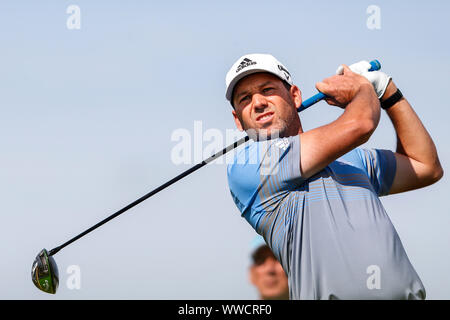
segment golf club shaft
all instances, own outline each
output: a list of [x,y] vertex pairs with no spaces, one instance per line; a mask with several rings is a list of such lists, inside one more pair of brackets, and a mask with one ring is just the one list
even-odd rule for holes
[[49,256],[52,256],[65,247],[77,240],[111,220],[142,202],[157,193],[202,167],[211,162],[249,140],[249,136],[246,136],[230,145],[219,152],[206,159],[180,174],[167,182],[148,193],[111,215],[88,229],[61,245],[49,251]]
[[[247,135],[217,153],[197,164],[160,186],[111,215],[63,244],[50,250],[48,254],[51,256],[55,254],[65,247],[113,219],[159,192],[209,163],[246,142],[250,139]],[[297,111],[300,112],[315,104],[326,97],[324,94],[319,92],[318,94],[304,101]],[[375,60],[371,62],[372,66],[372,70],[380,70],[380,66],[379,61]]]

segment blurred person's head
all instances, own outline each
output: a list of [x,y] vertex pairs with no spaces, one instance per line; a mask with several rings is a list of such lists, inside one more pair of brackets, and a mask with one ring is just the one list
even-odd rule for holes
[[258,236],[253,242],[251,255],[252,261],[249,271],[250,282],[257,288],[261,299],[266,300],[285,300],[289,299],[288,279],[281,265],[274,255],[268,245],[264,242],[263,238]]

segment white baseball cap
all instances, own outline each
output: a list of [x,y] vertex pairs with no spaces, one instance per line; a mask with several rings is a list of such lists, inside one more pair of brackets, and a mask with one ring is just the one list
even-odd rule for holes
[[291,85],[293,85],[292,77],[286,68],[276,58],[269,54],[248,54],[241,57],[235,62],[226,75],[226,99],[231,102],[233,90],[238,81],[251,74],[261,72],[267,72],[273,74]]

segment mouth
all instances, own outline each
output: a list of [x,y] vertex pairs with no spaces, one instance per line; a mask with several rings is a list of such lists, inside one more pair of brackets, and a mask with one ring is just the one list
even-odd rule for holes
[[278,280],[276,279],[268,279],[265,281],[265,285],[268,287],[274,287],[278,285]]
[[263,114],[258,116],[256,119],[256,122],[260,124],[264,124],[270,122],[274,117],[274,112],[267,112]]

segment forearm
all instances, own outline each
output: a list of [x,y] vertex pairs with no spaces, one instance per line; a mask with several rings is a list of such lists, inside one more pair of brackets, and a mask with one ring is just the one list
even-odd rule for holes
[[379,122],[380,114],[380,103],[371,85],[368,82],[367,85],[362,85],[355,96],[345,107],[345,109],[341,116],[334,121],[321,127],[322,140],[328,137],[334,142],[328,148],[335,151],[330,154],[333,160],[337,158],[366,142],[375,130]]
[[[421,163],[434,169],[441,168],[435,144],[426,129],[406,98],[403,98],[386,111],[395,129],[397,137],[397,148],[396,152]],[[382,99],[383,100],[389,97],[396,92],[397,88],[391,80]]]
[[353,121],[360,125],[364,123],[363,127],[367,127],[368,130],[366,130],[369,135],[367,138],[367,140],[376,128],[379,122],[380,116],[380,105],[376,95],[372,88],[370,84],[361,88],[359,93],[355,97],[345,108],[344,112],[337,120],[338,122],[342,121],[345,125],[346,122]]
[[333,76],[315,85],[319,90],[328,96],[326,101],[332,104],[341,106],[346,109],[343,114],[336,120],[328,124],[305,132],[300,134],[301,147],[300,166],[303,178],[307,178],[320,171],[330,163],[341,156],[368,140],[378,124],[380,113],[380,104],[371,84],[367,80],[360,76],[352,73],[347,67],[344,76]]

